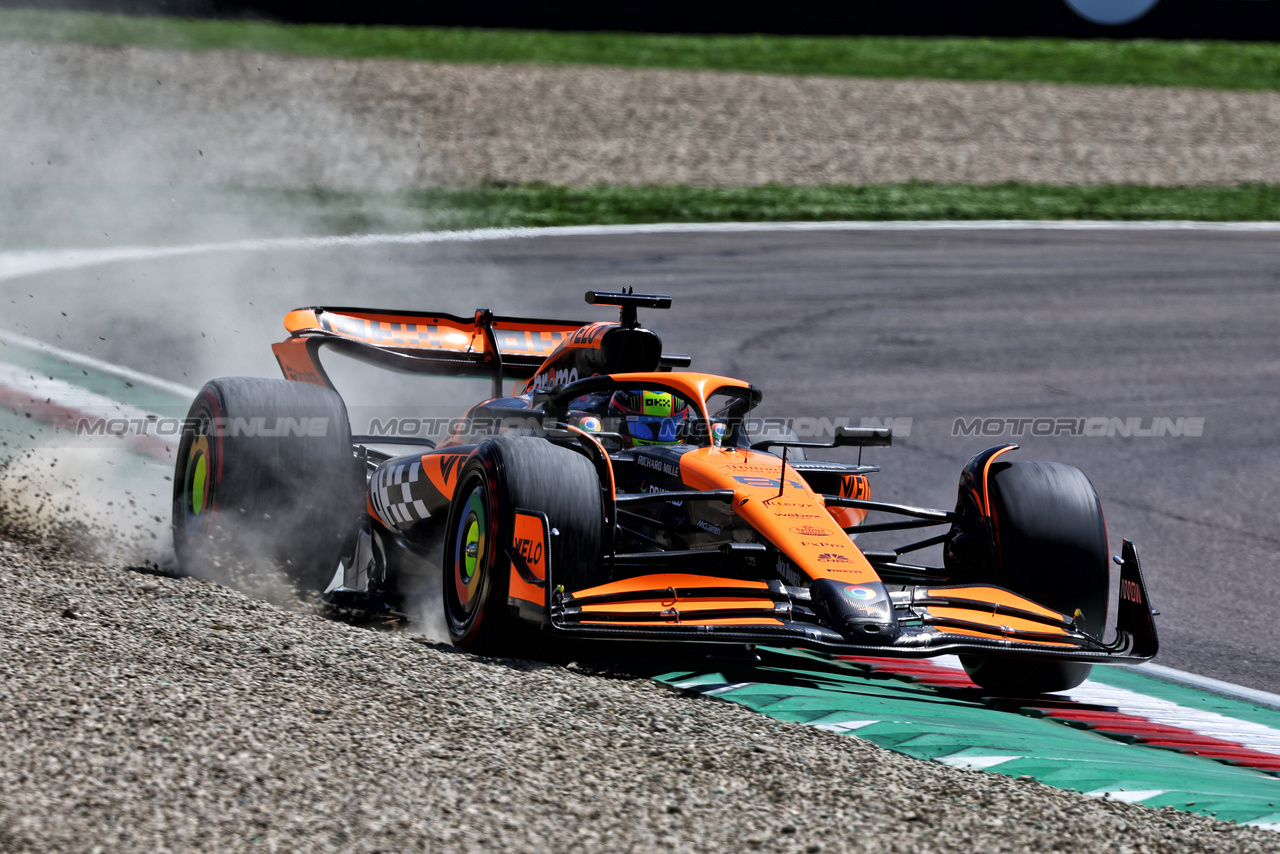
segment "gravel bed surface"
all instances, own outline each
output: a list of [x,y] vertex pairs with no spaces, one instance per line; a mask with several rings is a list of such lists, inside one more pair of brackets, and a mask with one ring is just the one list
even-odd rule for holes
[[13,42],[0,44],[0,181],[126,181],[410,188],[481,181],[566,183],[724,185],[930,182],[1193,185],[1280,182],[1280,94],[1161,88],[870,80],[733,73],[524,66],[460,66],[397,61],[290,58],[239,52],[188,52]]
[[306,610],[286,610],[207,581],[165,577],[0,537],[0,648],[0,851],[384,851],[583,850],[961,852],[983,851],[1236,852],[1280,851],[1280,835],[1177,812],[1090,798],[999,775],[956,769],[891,753],[859,739],[771,720],[724,701],[680,695],[653,682],[589,672],[590,668],[477,658],[409,635],[355,627]]

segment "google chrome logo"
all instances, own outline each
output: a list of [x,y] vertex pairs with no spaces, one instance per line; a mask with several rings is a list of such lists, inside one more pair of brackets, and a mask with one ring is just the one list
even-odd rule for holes
[[1126,24],[1136,20],[1148,13],[1160,0],[1065,0],[1068,6],[1079,16],[1093,23],[1112,26]]

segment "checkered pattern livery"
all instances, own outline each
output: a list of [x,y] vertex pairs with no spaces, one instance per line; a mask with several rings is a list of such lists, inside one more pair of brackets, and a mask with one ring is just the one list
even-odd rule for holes
[[505,330],[500,328],[495,328],[494,332],[500,351],[505,354],[524,354],[544,356],[548,355],[570,334],[562,331],[539,331],[532,329]]
[[[318,323],[323,330],[332,334],[378,345],[403,348],[484,353],[486,343],[484,337],[471,328],[462,329],[450,323],[402,322],[328,312],[318,313]],[[506,329],[495,325],[494,334],[500,351],[505,354],[544,356],[551,353],[569,333],[560,330]]]
[[373,509],[379,518],[397,527],[407,526],[419,521],[428,519],[431,515],[425,502],[418,496],[430,486],[422,476],[420,459],[409,460],[391,461],[379,468],[370,482],[369,496]]
[[483,337],[462,333],[450,326],[426,323],[405,323],[382,321],[340,314],[324,313],[318,319],[322,329],[337,335],[382,345],[412,348],[483,351]]

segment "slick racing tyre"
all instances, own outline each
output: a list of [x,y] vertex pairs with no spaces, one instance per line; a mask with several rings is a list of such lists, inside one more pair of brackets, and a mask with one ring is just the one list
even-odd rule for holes
[[353,455],[348,417],[342,399],[330,389],[294,381],[250,378],[220,378],[205,384],[191,407],[180,441],[174,480],[173,523],[175,550],[181,570],[188,574],[243,586],[280,574],[304,591],[324,589],[334,574],[345,539],[357,525],[363,496],[363,476]]
[[601,555],[602,507],[599,480],[593,465],[582,455],[539,438],[502,436],[484,441],[464,466],[454,493],[446,523],[442,575],[442,595],[445,620],[452,644],[478,653],[528,656],[546,654],[550,646],[549,638],[531,626],[522,625],[508,610],[508,595],[516,508],[545,513],[551,530],[548,563],[554,573],[554,583],[572,591],[590,585],[598,569]]
[[[1005,588],[1069,616],[1081,611],[1084,632],[1100,638],[1105,630],[1108,604],[1109,572],[1106,530],[1098,498],[1090,480],[1075,467],[1053,462],[1019,461],[993,463],[988,481],[996,551],[985,582]],[[1083,682],[1091,672],[1091,663],[963,654],[960,658],[968,675],[980,687],[993,693],[1020,696],[1069,690]]]

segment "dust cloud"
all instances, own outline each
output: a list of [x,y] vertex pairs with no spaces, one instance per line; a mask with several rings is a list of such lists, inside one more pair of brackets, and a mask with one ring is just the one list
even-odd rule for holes
[[165,490],[170,486],[164,465],[133,459],[116,449],[84,447],[40,447],[27,449],[0,463],[0,535],[17,542],[46,545],[80,558],[113,563],[148,565],[175,570],[169,531],[170,496]]
[[[461,182],[401,116],[371,99],[345,100],[312,79],[316,63],[240,52],[200,53],[2,41],[0,52],[0,210],[0,252],[205,244],[233,240],[433,227],[451,212],[414,209],[400,191]],[[370,281],[401,265],[366,249],[357,262],[338,251],[275,255],[257,251],[207,253],[150,262],[100,264],[0,281],[0,329],[194,388],[215,376],[280,376],[269,346],[283,337],[282,315],[300,305],[329,304],[471,312],[476,294],[442,286],[371,290]],[[173,453],[146,456],[126,450],[110,437],[86,440],[52,424],[32,425],[34,405],[0,404],[0,534],[111,563],[141,564],[176,572],[172,535]],[[354,432],[389,414],[452,416],[485,394],[411,386],[364,366],[343,388],[356,395],[351,404]],[[266,557],[272,551],[265,540],[236,562],[199,569],[198,574],[294,609],[314,607]],[[434,592],[414,599],[421,627],[432,637],[444,637]],[[500,271],[473,271],[499,297],[513,290]],[[456,248],[449,250],[459,265],[485,264]],[[159,414],[181,418],[186,408],[174,405]],[[386,401],[408,401],[387,410]]]

